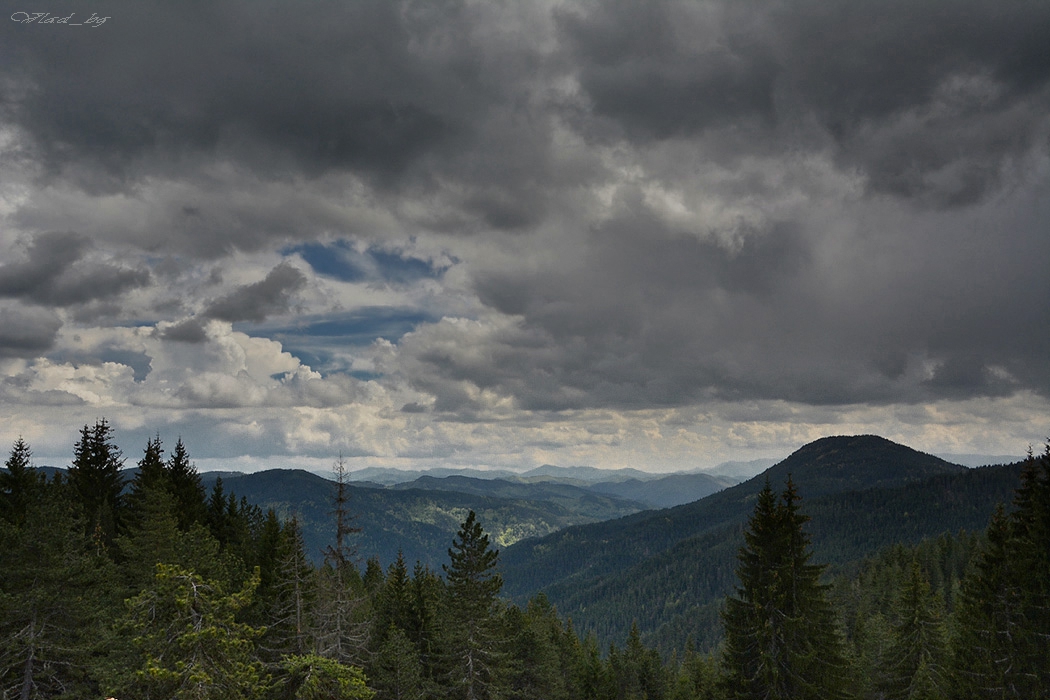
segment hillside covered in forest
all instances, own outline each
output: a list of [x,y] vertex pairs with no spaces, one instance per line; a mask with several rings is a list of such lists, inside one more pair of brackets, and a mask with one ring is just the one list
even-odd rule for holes
[[[167,456],[159,437],[149,441],[135,469],[124,473],[125,459],[105,420],[83,428],[69,470],[36,471],[29,444],[17,440],[0,475],[0,592],[0,689],[6,698],[96,697],[294,699],[476,698],[712,700],[753,697],[894,698],[1040,697],[1050,679],[1044,641],[1050,633],[1050,560],[1045,545],[1050,529],[1050,451],[1021,463],[967,470],[873,436],[827,438],[805,446],[759,477],[681,507],[639,513],[498,547],[477,511],[468,507],[450,537],[434,533],[434,563],[359,558],[368,493],[480,498],[481,507],[506,508],[497,497],[432,489],[363,489],[300,472],[273,471],[204,484],[180,438]],[[329,495],[314,502],[335,524],[318,562],[308,552],[299,513],[321,482]],[[299,505],[282,515],[251,500],[276,489]],[[559,483],[535,492],[592,505]],[[403,523],[412,519],[408,501],[393,501]],[[513,497],[520,485],[489,484]]]

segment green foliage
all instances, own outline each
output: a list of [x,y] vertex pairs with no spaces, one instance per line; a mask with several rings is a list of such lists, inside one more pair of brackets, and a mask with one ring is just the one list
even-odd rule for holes
[[270,598],[264,602],[268,626],[261,644],[271,656],[293,655],[304,656],[314,648],[315,621],[314,617],[317,589],[316,572],[305,555],[301,531],[297,520],[293,518],[285,522],[281,530],[276,549],[276,568]]
[[126,631],[130,635],[137,650],[137,663],[124,672],[110,692],[141,698],[176,698],[180,700],[246,700],[258,698],[268,690],[269,680],[255,654],[254,640],[261,634],[261,630],[236,621],[236,614],[250,604],[258,579],[257,571],[240,591],[226,594],[220,582],[205,579],[176,565],[158,564],[153,586],[127,601]]
[[1030,456],[1022,474],[1022,482],[1014,500],[1015,510],[1009,517],[1000,508],[989,526],[986,542],[964,582],[960,598],[954,661],[954,676],[957,695],[973,697],[1009,697],[1028,698],[1045,697],[1046,688],[1050,686],[1050,576],[1050,448],[1050,442],[1039,459]]
[[37,494],[38,489],[42,487],[44,481],[32,468],[30,446],[21,437],[16,440],[5,464],[6,471],[0,472],[0,517],[12,523],[19,524],[24,519],[27,505]]
[[170,455],[166,465],[167,477],[170,490],[175,499],[176,507],[176,515],[180,529],[189,530],[194,524],[206,524],[207,514],[205,490],[195,467],[190,461],[187,450],[180,436]]
[[187,533],[179,529],[174,498],[168,491],[147,487],[141,492],[137,523],[116,540],[116,548],[121,560],[121,568],[130,596],[153,584],[158,563],[177,565],[211,580],[222,582],[226,587],[240,585],[247,573],[243,561],[228,550],[224,550],[207,529],[196,523]]
[[810,564],[809,541],[802,528],[807,518],[800,513],[794,486],[790,479],[779,503],[768,482],[760,494],[745,534],[746,545],[740,550],[738,574],[740,584],[736,595],[727,600],[723,616],[726,638],[723,665],[730,697],[795,699],[845,697],[845,657],[833,612],[827,601],[826,586],[818,583],[823,567]]
[[[542,594],[520,609],[504,600],[499,555],[473,510],[465,510],[441,577],[418,560],[410,576],[402,554],[384,571],[374,559],[362,576],[349,556],[351,542],[336,542],[324,567],[312,565],[300,522],[232,495],[218,482],[207,504],[181,439],[166,463],[159,437],[149,440],[129,500],[88,498],[119,482],[120,451],[111,443],[108,423],[82,430],[69,482],[38,478],[25,441],[15,442],[0,483],[0,698],[98,698],[103,691],[124,698],[438,698],[720,700],[724,697],[845,697],[849,695],[872,700],[1044,696],[1050,680],[1050,448],[1025,464],[940,476],[918,484],[824,495],[807,504],[814,521],[801,514],[793,481],[779,497],[770,488],[727,496],[705,511],[692,506],[609,524],[595,560],[588,540],[570,532],[551,550],[599,563],[593,579],[572,579],[583,610],[597,613],[601,634],[624,642],[603,654],[595,633],[581,638]],[[740,585],[724,606],[726,640],[719,656],[651,644],[654,639],[683,639],[718,625],[719,591],[725,590],[736,549]],[[996,512],[983,537],[966,533],[919,538],[934,523],[974,523],[989,499],[1015,486],[1013,507]],[[840,563],[833,585],[824,584],[825,568],[810,563],[816,552]],[[175,462],[192,493],[186,502],[177,494]],[[746,528],[731,515],[743,502],[752,512]],[[822,485],[850,482],[849,473],[832,470]],[[346,497],[335,530],[349,536]],[[686,522],[700,529],[696,537],[675,542]],[[897,542],[860,561],[881,537]],[[877,442],[861,440],[864,455],[877,455]],[[622,571],[599,574],[619,561]],[[891,470],[866,479],[894,478]]]
[[124,478],[121,473],[123,462],[122,452],[112,442],[113,429],[105,419],[98,419],[93,427],[85,425],[81,431],[81,436],[74,448],[74,459],[68,471],[68,479],[82,506],[87,519],[87,526],[99,546],[110,546],[121,528],[120,516],[123,499]]
[[376,694],[366,684],[366,678],[361,670],[315,654],[287,656],[282,663],[282,669],[285,675],[279,695],[279,700],[369,700]]
[[501,575],[495,570],[498,562],[498,551],[490,548],[489,538],[478,521],[474,512],[470,511],[448,551],[450,563],[443,567],[446,575],[448,597],[447,622],[444,637],[445,650],[450,660],[449,684],[452,689],[452,696],[471,700],[498,696],[504,641],[497,624],[498,595],[503,583]]
[[886,695],[891,700],[906,700],[919,697],[931,700],[946,697],[947,688],[946,673],[945,630],[943,625],[939,601],[931,592],[929,583],[917,560],[913,560],[903,582],[897,604],[897,619],[892,631],[892,640],[883,664],[884,668],[881,674]]
[[[735,554],[743,543],[743,527],[764,481],[760,477],[688,505],[597,524],[568,528],[550,536],[517,544],[502,551],[506,594],[521,605],[540,589],[584,632],[595,632],[602,644],[625,638],[633,621],[637,620],[643,640],[668,654],[692,641],[703,651],[714,650],[722,636],[718,613],[722,599],[733,591]],[[1017,484],[1020,464],[963,470],[903,448],[884,449],[886,441],[873,440],[850,443],[827,442],[825,451],[800,450],[791,463],[805,470],[792,478],[806,496],[814,554],[837,572],[853,573],[856,562],[896,543],[911,544],[949,532],[983,530],[998,501],[1008,500]],[[811,476],[820,488],[851,487],[858,483],[847,475],[853,449],[858,451],[855,470],[868,472],[861,486],[876,484],[880,487],[828,493],[811,498]],[[946,470],[918,482],[904,478],[913,466],[922,475],[940,466]],[[834,462],[838,480],[820,477],[819,464]],[[934,586],[938,571],[928,570]],[[812,466],[799,460],[814,459]]]
[[419,700],[427,696],[428,684],[425,679],[416,647],[409,639],[402,629],[394,625],[390,625],[373,663],[373,686],[376,690],[376,700]]
[[112,598],[115,576],[113,564],[104,556],[100,556],[87,534],[75,500],[65,485],[54,483],[34,489],[24,503],[24,516],[18,525],[0,519],[0,649],[0,693],[4,698],[89,697],[97,692],[88,672],[92,656],[99,651],[97,631],[102,628],[107,611],[116,601]]

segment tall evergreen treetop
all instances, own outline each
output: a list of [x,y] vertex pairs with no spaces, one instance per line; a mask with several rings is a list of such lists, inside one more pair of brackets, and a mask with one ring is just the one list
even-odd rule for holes
[[499,550],[491,549],[489,538],[476,518],[475,512],[471,510],[453,542],[452,548],[448,549],[450,564],[443,565],[450,593],[458,606],[469,607],[478,613],[487,611],[498,595],[503,585],[502,576],[495,570],[498,562]]
[[165,492],[169,491],[167,472],[163,459],[163,449],[159,435],[148,440],[142,457],[137,464],[138,470],[131,483],[130,490],[126,498],[131,521],[136,523],[142,518],[147,492],[152,491]]
[[474,511],[470,511],[448,551],[450,563],[443,566],[447,582],[449,624],[446,630],[445,650],[451,660],[449,678],[453,691],[452,696],[470,700],[481,700],[499,696],[506,641],[498,627],[497,596],[503,585],[503,578],[496,570],[499,551],[490,548],[488,536],[477,521]]
[[120,510],[124,480],[121,472],[124,462],[121,450],[112,442],[113,429],[103,417],[97,421],[93,427],[85,425],[75,446],[73,463],[68,471],[69,481],[84,509],[89,525],[105,543],[110,543],[119,528]]
[[723,611],[726,641],[722,664],[729,696],[735,698],[797,699],[845,697],[845,654],[832,609],[827,600],[827,587],[818,582],[824,567],[811,564],[810,539],[801,527],[808,519],[799,509],[797,492],[789,477],[786,489],[778,501],[768,481],[759,496],[745,535],[745,546],[740,550],[738,574],[740,585],[735,596],[729,598]]
[[1021,485],[1014,500],[1015,510],[1008,516],[999,507],[988,527],[984,544],[963,583],[957,621],[957,635],[954,647],[954,683],[959,697],[999,697],[1042,698],[1050,684],[1050,574],[1050,446],[1049,442],[1041,458],[1029,457],[1021,474]]
[[167,466],[167,475],[171,492],[175,498],[178,522],[181,529],[187,530],[195,523],[207,523],[206,493],[196,468],[191,462],[186,448],[180,435],[168,459]]
[[27,504],[33,491],[42,484],[44,480],[32,469],[30,447],[20,436],[14,444],[10,455],[5,463],[6,471],[0,473],[0,514],[12,523],[19,523],[24,517]]

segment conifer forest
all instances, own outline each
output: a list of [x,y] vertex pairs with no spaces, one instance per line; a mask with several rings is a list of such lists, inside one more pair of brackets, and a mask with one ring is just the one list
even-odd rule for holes
[[[767,484],[755,500],[736,562],[736,591],[721,604],[721,643],[708,653],[691,644],[668,653],[649,647],[634,626],[626,638],[607,644],[577,630],[540,594],[521,606],[504,598],[499,552],[473,510],[463,521],[438,570],[400,557],[385,568],[375,558],[362,561],[354,545],[358,531],[340,463],[332,488],[331,511],[336,534],[319,559],[306,549],[297,517],[279,518],[227,490],[220,479],[207,491],[181,438],[171,447],[151,438],[137,460],[121,452],[105,419],[81,429],[68,469],[47,478],[34,466],[31,445],[20,438],[11,448],[0,479],[0,691],[4,700],[115,698],[119,700],[361,699],[554,700],[847,699],[1045,698],[1050,691],[1050,446],[1026,461],[1012,502],[1002,504],[982,533],[961,532],[883,549],[846,573],[832,575],[811,553],[805,497],[791,480]],[[139,467],[128,481],[122,468]]]

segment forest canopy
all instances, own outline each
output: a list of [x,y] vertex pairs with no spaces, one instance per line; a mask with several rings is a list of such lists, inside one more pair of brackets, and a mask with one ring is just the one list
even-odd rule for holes
[[0,483],[0,693],[6,698],[274,698],[458,698],[649,699],[738,698],[906,698],[1043,697],[1050,679],[1050,446],[1026,461],[1013,503],[999,509],[983,534],[945,534],[914,546],[892,546],[858,565],[849,576],[829,578],[825,566],[813,560],[803,498],[790,478],[782,486],[767,482],[755,505],[736,564],[737,589],[722,605],[723,644],[703,655],[691,645],[664,655],[644,645],[636,625],[621,643],[601,648],[592,633],[581,637],[541,593],[521,608],[501,597],[500,555],[472,510],[451,542],[441,572],[399,557],[384,570],[376,558],[362,562],[354,548],[353,505],[338,469],[331,502],[337,537],[317,564],[306,550],[297,517],[280,518],[227,491],[220,478],[208,494],[181,438],[168,452],[159,435],[146,442],[132,480],[124,476],[129,457],[114,443],[110,425],[101,420],[82,428],[68,469],[48,479],[33,464],[31,446],[20,438],[12,445]]

